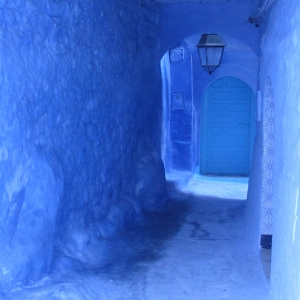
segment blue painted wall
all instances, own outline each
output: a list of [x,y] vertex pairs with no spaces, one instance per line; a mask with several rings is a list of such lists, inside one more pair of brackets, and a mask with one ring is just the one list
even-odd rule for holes
[[[119,230],[143,216],[143,212],[157,209],[165,200],[165,186],[164,169],[159,155],[160,145],[161,92],[156,38],[158,28],[157,7],[155,3],[144,1],[113,1],[101,0],[91,1],[17,0],[13,1],[0,1],[0,90],[0,170],[0,286],[2,290],[34,282],[50,270],[56,252],[56,266],[64,268],[65,262],[91,268],[102,266],[107,260],[103,239],[107,240]],[[97,255],[91,255],[92,250],[98,248]]]
[[272,83],[274,104],[275,122],[275,146],[274,169],[274,216],[271,285],[271,299],[300,299],[300,259],[299,255],[300,247],[300,239],[299,216],[300,209],[299,200],[300,165],[299,152],[300,141],[299,118],[299,101],[300,95],[299,74],[300,62],[299,58],[300,38],[300,3],[296,1],[288,2],[280,0],[275,5],[271,13],[262,44],[262,56],[260,82],[264,86],[268,76]]
[[252,14],[257,13],[257,7],[258,1],[254,0],[247,0],[243,1],[221,1],[217,3],[213,1],[207,1],[161,4],[160,7],[160,25],[158,35],[160,42],[159,50],[161,57],[167,51],[179,42],[193,35],[197,35],[198,41],[202,33],[217,33],[222,36],[227,35],[234,37],[235,39],[248,46],[257,56],[259,53],[260,31],[254,26],[244,24]]
[[[196,171],[199,165],[200,141],[200,123],[202,94],[211,83],[219,78],[227,76],[233,76],[246,82],[256,94],[257,84],[258,61],[260,30],[252,25],[245,25],[244,22],[257,10],[255,1],[231,2],[209,3],[210,2],[160,4],[160,21],[161,25],[159,29],[159,52],[165,53],[164,60],[168,67],[169,76],[163,77],[163,83],[169,88],[164,88],[163,92],[165,105],[163,127],[169,128],[165,133],[163,139],[163,155],[166,168],[168,173],[172,173],[172,170],[179,170],[188,172],[192,174]],[[198,42],[201,34],[207,32],[215,32],[220,34],[226,46],[221,65],[211,76],[201,66],[195,46]],[[183,98],[184,108],[174,110],[172,95],[180,93]],[[184,54],[182,61],[172,61],[172,52],[182,49]]]
[[[191,170],[193,162],[191,158],[192,157],[193,137],[192,133],[193,127],[192,85],[191,66],[191,54],[187,49],[184,41],[169,51],[170,69],[170,101],[169,105],[170,115],[170,138],[171,144],[170,146],[172,150],[171,154],[172,168],[179,170]],[[182,60],[175,60],[173,52],[180,51],[182,55]]]

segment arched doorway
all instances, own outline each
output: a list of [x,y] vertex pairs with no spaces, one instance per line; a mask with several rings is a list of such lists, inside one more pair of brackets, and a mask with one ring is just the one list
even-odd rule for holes
[[227,76],[215,81],[207,87],[203,94],[201,108],[200,141],[200,173],[204,175],[239,176],[249,176],[254,137],[255,135],[255,97],[251,88],[243,81],[235,77]]

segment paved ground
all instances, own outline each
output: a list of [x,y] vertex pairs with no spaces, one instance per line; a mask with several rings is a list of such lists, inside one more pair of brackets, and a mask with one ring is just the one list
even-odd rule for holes
[[[191,207],[179,232],[168,244],[168,251],[167,256],[156,262],[149,271],[146,292],[148,299],[164,299],[233,300],[258,300],[268,299],[268,285],[259,256],[259,251],[253,251],[248,243],[244,229],[244,204],[236,201],[228,201],[196,199],[191,199]],[[155,281],[158,276],[161,280],[159,282]]]
[[229,177],[221,176],[223,177],[213,176],[205,176],[198,174],[191,175],[190,173],[186,172],[173,171],[172,173],[168,174],[168,180],[175,183],[176,187],[186,193],[191,193],[195,195],[219,198],[240,200],[244,200],[247,198],[248,182],[249,177]]
[[[269,271],[268,266],[269,254],[258,250],[253,251],[245,231],[245,201],[236,200],[210,199],[190,195],[186,195],[173,191],[174,200],[170,201],[165,211],[149,215],[144,223],[123,235],[122,242],[118,242],[115,246],[115,261],[106,268],[88,273],[74,271],[63,274],[55,274],[46,278],[36,286],[5,296],[4,299],[75,299],[146,300],[267,300],[269,285],[267,277]],[[263,265],[260,257],[263,257]]]

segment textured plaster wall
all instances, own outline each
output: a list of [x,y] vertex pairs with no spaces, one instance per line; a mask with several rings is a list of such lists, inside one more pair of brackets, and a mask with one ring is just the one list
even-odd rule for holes
[[[156,4],[150,1],[116,1],[20,0],[11,1],[1,0],[0,5],[0,86],[1,92],[0,107],[0,285],[2,290],[33,282],[49,271],[55,254],[57,266],[64,268],[66,263],[93,269],[105,264],[104,242],[129,223],[142,217],[144,211],[156,209],[164,200],[165,195],[163,166],[159,156],[160,131],[159,126],[161,106],[160,102],[159,61],[156,56],[156,45],[157,23]],[[96,248],[97,255],[91,255]]]
[[275,139],[274,198],[274,216],[271,285],[271,299],[282,299],[287,300],[300,299],[300,260],[299,256],[300,244],[299,212],[300,208],[299,201],[300,163],[300,125],[299,120],[300,108],[299,103],[300,95],[299,74],[300,62],[299,58],[300,38],[300,3],[296,1],[288,2],[279,0],[275,5],[270,17],[268,26],[262,42],[263,56],[261,78],[262,84],[269,75],[273,88],[275,123]]
[[[170,50],[169,54],[170,66],[170,100],[168,110],[169,108],[170,120],[170,137],[169,135],[171,151],[171,167],[176,170],[188,171],[193,169],[192,148],[193,139],[192,130],[193,122],[192,89],[191,62],[191,54],[186,47],[185,40],[174,48]],[[177,50],[182,52],[182,59],[177,60],[173,57]]]
[[248,19],[250,15],[257,13],[257,1],[249,0],[243,1],[202,1],[198,2],[189,1],[189,3],[170,3],[160,4],[159,8],[161,24],[159,29],[160,51],[161,57],[167,51],[178,43],[191,36],[198,35],[197,43],[202,33],[217,33],[222,36],[227,35],[232,37],[251,48],[255,54],[259,54],[259,41],[260,37],[259,30],[254,26],[250,24],[244,24]]
[[167,52],[162,58],[160,62],[161,71],[162,85],[162,100],[163,104],[162,125],[161,150],[162,158],[164,164],[166,175],[171,171],[172,164],[171,155],[171,151],[170,130],[170,108],[169,108],[171,100],[170,101],[171,96],[170,85],[171,81],[169,52]]
[[257,99],[257,113],[256,136],[254,143],[254,147],[251,171],[250,173],[248,193],[247,197],[248,203],[249,234],[250,233],[256,248],[258,244],[258,241],[262,238],[262,245],[266,246],[267,242],[264,242],[264,239],[269,237],[262,237],[262,235],[272,236],[273,232],[273,208],[274,186],[274,172],[275,140],[275,122],[274,107],[273,86],[270,78],[268,75],[262,83],[261,87],[263,91],[258,91]]

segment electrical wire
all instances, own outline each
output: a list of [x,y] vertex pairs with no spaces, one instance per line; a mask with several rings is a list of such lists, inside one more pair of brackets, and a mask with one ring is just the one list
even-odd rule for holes
[[257,9],[259,10],[259,12],[258,16],[260,16],[264,15],[269,11],[272,6],[276,1],[277,0],[265,0],[263,3],[262,7]]
[[257,10],[259,11],[258,14],[256,14],[250,15],[250,16],[247,21],[244,22],[245,25],[250,23],[255,25],[258,28],[261,23],[262,17],[266,15],[269,11],[273,5],[276,1],[277,0],[266,0],[261,2],[263,3],[262,6]]

